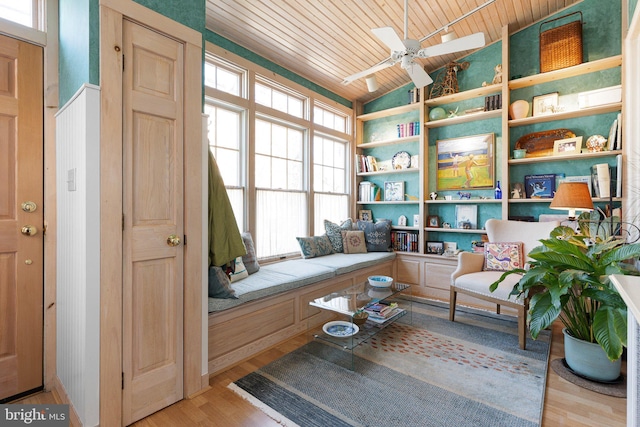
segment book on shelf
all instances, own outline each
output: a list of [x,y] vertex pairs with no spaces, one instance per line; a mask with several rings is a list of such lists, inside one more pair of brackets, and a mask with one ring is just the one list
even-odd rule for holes
[[595,197],[600,198],[609,198],[611,194],[611,177],[610,168],[607,163],[602,163],[591,166],[591,170],[592,184],[594,191]]
[[368,319],[378,324],[382,324],[396,317],[404,312],[405,310],[401,308],[395,303],[388,304],[383,302],[379,302],[372,304],[364,309],[369,315]]
[[553,198],[555,190],[556,178],[556,174],[542,174],[538,175],[527,175],[524,177],[526,198]]
[[621,196],[622,198],[622,154],[617,154],[616,157],[616,197],[620,198]]
[[392,246],[395,251],[412,252],[418,252],[418,234],[415,232],[407,231],[403,231],[391,230],[391,236]]
[[359,173],[364,172],[368,172],[379,171],[378,167],[377,160],[374,156],[368,156],[357,154],[356,157],[356,169]]
[[374,183],[367,181],[362,181],[359,186],[359,201],[365,202],[372,201],[380,201],[382,196],[381,193],[381,188]]

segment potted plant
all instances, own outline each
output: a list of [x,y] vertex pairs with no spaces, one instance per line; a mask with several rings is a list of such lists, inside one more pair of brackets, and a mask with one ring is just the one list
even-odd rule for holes
[[[565,328],[565,359],[572,370],[590,378],[604,381],[618,378],[620,373],[619,360],[626,342],[627,328],[627,306],[608,279],[610,274],[639,274],[632,263],[626,262],[637,258],[640,254],[640,243],[627,244],[625,240],[615,235],[620,228],[620,220],[614,217],[601,220],[597,212],[582,214],[578,219],[577,231],[570,227],[560,226],[553,230],[548,239],[539,240],[543,244],[529,252],[529,268],[505,272],[499,280],[491,286],[492,292],[508,274],[521,273],[524,277],[513,287],[512,295],[530,297],[528,317],[529,330],[535,340],[542,329],[547,329],[559,316]],[[578,366],[584,361],[589,365],[593,365],[593,357],[567,354],[573,349],[573,343],[567,344],[572,338],[590,343],[603,355],[605,361],[618,361],[617,373],[612,373],[610,365],[598,368]]]

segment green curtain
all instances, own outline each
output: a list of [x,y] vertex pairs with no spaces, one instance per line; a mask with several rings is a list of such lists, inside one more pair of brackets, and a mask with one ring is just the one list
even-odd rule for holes
[[246,250],[244,246],[224,184],[224,182],[216,162],[210,149],[209,151],[208,184],[208,232],[209,254],[209,266],[222,266],[232,261],[238,257],[246,254]]

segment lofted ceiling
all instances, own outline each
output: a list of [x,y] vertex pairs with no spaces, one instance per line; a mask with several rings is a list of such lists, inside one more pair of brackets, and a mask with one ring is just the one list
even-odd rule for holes
[[[370,32],[372,28],[391,26],[402,39],[404,34],[404,0],[206,0],[206,25],[208,29],[313,82],[347,99],[366,102],[412,81],[399,64],[375,73],[380,89],[370,94],[363,78],[346,85],[341,84],[344,78],[377,64],[389,56],[389,49]],[[582,0],[496,0],[489,5],[451,26],[459,38],[477,32],[484,32],[487,44],[500,39],[503,27],[508,24],[511,33]],[[408,38],[419,40],[486,2],[486,0],[408,0]],[[447,63],[469,53],[464,52],[420,59],[427,72],[431,73]],[[422,42],[422,48],[440,43],[440,33]]]

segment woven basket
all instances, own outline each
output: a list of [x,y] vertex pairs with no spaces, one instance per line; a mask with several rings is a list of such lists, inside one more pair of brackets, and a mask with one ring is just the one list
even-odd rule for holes
[[[582,33],[582,13],[578,11],[570,14],[566,15],[544,22],[540,25],[540,72],[546,72],[564,68],[582,63],[583,52]],[[543,31],[543,26],[559,20],[579,13],[579,19],[560,26]]]

